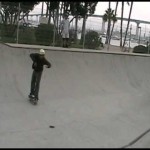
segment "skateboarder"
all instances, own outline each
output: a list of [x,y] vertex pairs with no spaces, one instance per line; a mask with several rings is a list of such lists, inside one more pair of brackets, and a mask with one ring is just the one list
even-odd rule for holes
[[31,53],[30,56],[33,62],[32,67],[33,71],[32,75],[31,86],[29,98],[33,98],[38,101],[39,97],[38,96],[40,84],[40,82],[43,70],[43,66],[46,65],[48,69],[49,67],[50,69],[51,65],[50,63],[45,57],[45,51],[42,49],[40,49],[39,53]]

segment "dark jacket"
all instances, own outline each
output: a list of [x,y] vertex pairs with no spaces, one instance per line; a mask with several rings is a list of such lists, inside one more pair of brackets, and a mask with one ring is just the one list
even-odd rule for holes
[[47,60],[46,59],[43,55],[43,58],[40,58],[40,54],[36,53],[32,53],[31,55],[30,53],[30,56],[33,62],[32,67],[34,70],[38,72],[43,71],[43,65],[47,65],[48,68],[52,67],[51,66],[50,62]]

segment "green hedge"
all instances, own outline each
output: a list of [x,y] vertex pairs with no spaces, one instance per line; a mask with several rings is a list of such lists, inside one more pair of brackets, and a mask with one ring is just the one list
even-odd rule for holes
[[12,42],[12,43],[16,42],[16,37],[17,25],[5,24],[0,24],[0,28],[1,40],[4,42]]
[[101,39],[99,35],[96,31],[91,30],[87,32],[85,36],[85,48],[93,49],[97,49],[102,43]]
[[133,53],[148,53],[148,48],[147,47],[142,45],[137,45],[139,46],[135,46],[133,49]]
[[36,28],[35,33],[36,40],[38,44],[43,45],[49,46],[52,45],[53,41],[54,27],[54,25],[50,24],[41,24]]
[[35,31],[35,29],[31,27],[21,27],[19,30],[19,38],[18,43],[23,44],[36,44]]
[[62,38],[61,34],[56,34],[55,37],[55,46],[60,46],[61,48],[62,44]]

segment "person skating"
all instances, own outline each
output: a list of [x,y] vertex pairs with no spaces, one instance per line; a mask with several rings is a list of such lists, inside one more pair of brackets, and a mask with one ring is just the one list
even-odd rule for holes
[[39,53],[31,53],[30,56],[33,62],[32,67],[33,70],[31,82],[31,87],[30,91],[29,98],[33,98],[38,101],[39,99],[38,94],[39,96],[39,91],[41,78],[43,70],[43,66],[46,65],[48,69],[49,68],[51,67],[51,63],[45,58],[45,50],[41,49],[40,49]]

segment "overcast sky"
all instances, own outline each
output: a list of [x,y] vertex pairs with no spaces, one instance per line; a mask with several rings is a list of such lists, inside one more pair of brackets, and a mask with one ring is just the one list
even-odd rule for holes
[[[148,21],[150,21],[150,2],[134,2],[133,7],[131,18],[136,19]],[[96,9],[95,14],[99,15],[103,15],[105,12],[105,11],[108,7],[108,2],[98,2]],[[129,7],[125,1],[124,16],[126,18],[127,18],[129,13],[130,5]],[[33,12],[33,13],[37,13],[35,12],[40,13],[41,11],[41,4],[37,6],[36,6]],[[120,17],[121,13],[121,2],[119,2],[117,14],[118,17]],[[111,2],[111,8],[114,9],[115,9],[116,2]],[[44,7],[44,10],[46,10],[46,4]]]
[[[137,19],[141,20],[150,21],[150,2],[134,2],[133,5],[132,13],[131,18],[133,19]],[[95,13],[96,14],[102,15],[108,7],[108,2],[98,2],[97,7]],[[125,1],[124,10],[124,17],[127,18],[128,18],[128,15],[130,10],[130,6],[128,6],[128,5]],[[122,16],[121,15],[121,2],[119,2],[117,14],[118,17]],[[111,2],[111,8],[114,9],[115,9],[116,3],[117,2]]]

